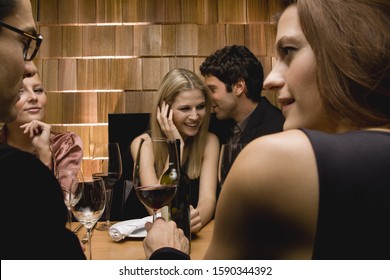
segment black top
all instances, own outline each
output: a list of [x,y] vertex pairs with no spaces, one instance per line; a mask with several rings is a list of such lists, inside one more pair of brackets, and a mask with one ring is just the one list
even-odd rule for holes
[[313,259],[330,259],[334,260],[343,259],[390,259],[390,140],[390,133],[369,131],[358,131],[341,134],[328,134],[316,131],[303,130],[309,138],[313,147],[316,157],[319,179],[320,192],[317,231]]
[[199,192],[199,188],[200,180],[199,176],[198,178],[190,179],[187,174],[188,172],[188,167],[189,161],[187,160],[181,169],[181,184],[188,184],[190,189],[190,201],[191,205],[195,208],[198,206]]
[[3,238],[1,238],[1,260],[12,259],[49,259],[54,260],[77,259],[86,259],[77,236],[66,228],[67,212],[61,188],[53,173],[33,155],[5,145],[0,145],[1,195],[3,199],[1,207],[3,230]]

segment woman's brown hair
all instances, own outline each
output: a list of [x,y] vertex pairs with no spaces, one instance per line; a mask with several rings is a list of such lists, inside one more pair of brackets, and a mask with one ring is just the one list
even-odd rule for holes
[[321,97],[332,121],[340,122],[353,128],[389,125],[390,121],[390,16],[390,0],[297,0],[287,2],[296,4],[302,29],[315,54],[317,62],[317,80]]

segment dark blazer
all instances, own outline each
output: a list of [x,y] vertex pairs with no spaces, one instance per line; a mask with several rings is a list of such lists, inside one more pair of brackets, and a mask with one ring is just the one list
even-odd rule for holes
[[[254,111],[249,118],[246,126],[239,141],[241,143],[248,143],[258,137],[269,134],[283,131],[283,126],[285,119],[280,109],[271,104],[266,97],[262,97],[260,102]],[[221,144],[227,143],[232,135],[232,131],[235,124],[234,120],[218,120],[213,112],[211,119],[209,130],[217,135],[219,139]]]
[[239,141],[239,142],[244,143],[248,143],[258,137],[269,134],[283,131],[283,126],[285,119],[283,115],[281,110],[270,103],[266,97],[262,97],[260,102],[254,111],[250,116],[246,126]]

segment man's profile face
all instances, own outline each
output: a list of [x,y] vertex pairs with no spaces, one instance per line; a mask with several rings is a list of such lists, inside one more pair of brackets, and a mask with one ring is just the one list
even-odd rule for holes
[[[4,27],[0,27],[0,122],[14,120],[16,112],[14,106],[18,98],[18,90],[22,87],[23,77],[26,75],[34,75],[36,71],[35,65],[31,62],[26,63],[24,60],[23,51],[26,38],[22,35],[19,34]],[[17,2],[14,12],[2,19],[3,22],[29,33],[35,33],[36,29],[32,14],[31,4],[29,0],[21,0]]]
[[225,84],[216,77],[214,76],[205,76],[205,84],[209,87],[210,91],[210,96],[212,108],[212,112],[215,113],[217,118],[221,120],[228,119],[234,119],[233,115],[234,109],[237,103],[236,96],[232,92],[228,92]]

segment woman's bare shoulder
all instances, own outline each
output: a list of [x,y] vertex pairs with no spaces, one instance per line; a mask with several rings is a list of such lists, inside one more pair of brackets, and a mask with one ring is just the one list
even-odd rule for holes
[[[254,180],[260,183],[265,187],[269,186],[273,189],[280,185],[281,181],[286,184],[290,182],[300,183],[304,180],[308,179],[308,175],[315,175],[316,165],[315,157],[309,140],[305,134],[299,130],[293,130],[282,132],[260,137],[249,143],[240,154],[235,165],[237,172],[247,172],[252,175],[247,177],[252,181]],[[301,172],[305,170],[308,172]]]
[[206,147],[205,145],[205,150],[206,154],[208,152],[217,151],[219,155],[219,151],[220,149],[219,141],[218,137],[214,134],[210,132],[207,134]]
[[[306,240],[311,243],[314,232],[318,202],[318,178],[315,157],[308,139],[301,130],[293,130],[260,137],[249,143],[238,156],[229,172],[220,195],[216,212],[216,221],[215,234],[219,236],[225,234],[224,240],[230,241],[221,243],[215,242],[216,248],[220,249],[230,242],[245,228],[251,228],[251,224],[256,223],[262,228],[261,232],[253,231],[253,237],[250,233],[245,240],[241,240],[239,245],[225,250],[227,255],[229,250],[233,257],[235,251],[243,255],[235,257],[252,257],[256,255],[259,258],[279,258],[280,256],[266,255],[272,251],[276,252],[279,245],[270,241],[271,236],[276,240],[280,237],[290,238],[289,245],[297,241],[293,235],[289,236],[285,232],[301,232],[311,237]],[[258,241],[259,239],[268,240],[267,244]],[[232,231],[226,234],[228,227]],[[260,256],[258,252],[262,252],[265,254]],[[246,251],[239,249],[244,247]]]
[[219,140],[217,136],[217,135],[211,132],[208,132],[207,135],[207,140],[210,141],[218,141],[219,144]]
[[133,139],[130,145],[130,151],[132,155],[136,153],[135,152],[138,147],[141,140],[142,139],[150,138],[149,134],[145,133],[142,134],[138,136]]

